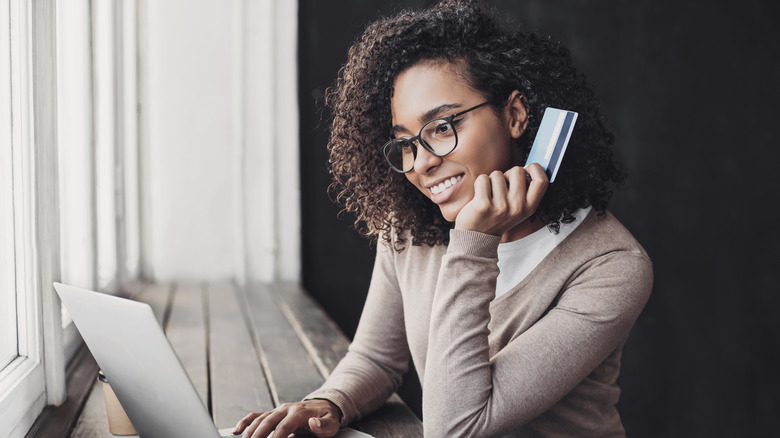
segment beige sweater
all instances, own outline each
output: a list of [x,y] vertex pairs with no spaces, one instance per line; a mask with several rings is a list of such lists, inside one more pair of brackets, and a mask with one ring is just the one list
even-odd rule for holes
[[451,230],[449,246],[410,246],[398,253],[380,244],[368,296],[353,343],[347,354],[321,388],[306,398],[328,398],[342,409],[344,425],[380,407],[399,385],[411,355],[423,386],[423,422],[426,437],[539,436],[625,436],[616,406],[620,390],[616,384],[623,345],[631,327],[647,301],[652,287],[652,265],[646,253],[633,237],[609,212],[602,218],[592,211],[578,228],[557,246],[523,281],[494,301],[499,237],[469,231]]

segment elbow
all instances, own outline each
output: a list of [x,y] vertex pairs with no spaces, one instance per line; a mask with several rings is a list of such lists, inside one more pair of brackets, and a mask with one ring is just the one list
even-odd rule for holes
[[489,431],[487,418],[488,406],[486,405],[472,411],[459,413],[454,410],[447,408],[457,406],[462,407],[461,403],[451,400],[444,401],[438,400],[435,407],[428,404],[424,403],[423,408],[423,425],[425,437],[459,438],[461,437],[466,438],[486,436],[486,433]]

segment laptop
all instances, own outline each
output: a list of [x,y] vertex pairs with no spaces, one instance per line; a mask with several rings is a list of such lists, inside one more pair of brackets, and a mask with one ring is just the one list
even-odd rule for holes
[[140,437],[193,437],[216,438],[233,436],[229,429],[218,430],[156,319],[150,305],[54,282],[55,288],[96,361],[109,380],[114,391]]
[[[211,438],[234,437],[230,428],[218,430],[152,311],[151,307],[147,304],[54,282],[54,287],[99,366],[110,382],[111,386],[140,437],[198,437]],[[342,428],[334,438],[373,438],[371,435],[349,428]]]
[[[112,388],[140,437],[194,437],[215,438],[236,436],[231,433],[232,428],[218,430],[162,329],[148,304],[104,294],[55,282],[54,287],[101,369],[111,383]],[[348,428],[342,428],[335,438],[365,438],[371,435]]]

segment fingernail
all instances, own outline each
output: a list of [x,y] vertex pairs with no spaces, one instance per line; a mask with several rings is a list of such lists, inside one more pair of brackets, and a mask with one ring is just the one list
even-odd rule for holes
[[323,426],[322,425],[322,424],[320,419],[315,417],[314,419],[316,424],[318,428]]

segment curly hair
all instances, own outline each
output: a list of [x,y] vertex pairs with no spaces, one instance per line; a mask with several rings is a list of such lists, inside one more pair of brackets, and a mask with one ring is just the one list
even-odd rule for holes
[[585,78],[574,68],[569,51],[559,43],[530,33],[505,31],[479,2],[464,0],[446,0],[433,7],[416,12],[404,11],[392,17],[380,19],[369,25],[348,51],[348,60],[340,70],[335,84],[326,91],[325,102],[332,111],[333,119],[329,144],[329,168],[333,178],[329,191],[346,211],[356,214],[355,228],[362,235],[375,239],[379,236],[398,251],[402,250],[409,234],[413,245],[447,243],[453,224],[444,219],[438,207],[400,174],[392,170],[385,162],[380,148],[390,138],[392,119],[390,104],[395,79],[401,72],[422,61],[451,63],[472,88],[483,95],[496,108],[502,107],[511,93],[517,89],[524,95],[529,121],[526,131],[515,143],[524,158],[528,155],[545,109],[549,106],[579,112],[577,125],[572,135],[555,183],[551,184],[531,220],[542,220],[553,232],[558,232],[560,224],[574,221],[573,211],[590,205],[603,216],[612,193],[609,185],[621,183],[626,178],[613,158],[610,147],[615,137],[604,128],[606,121]]

